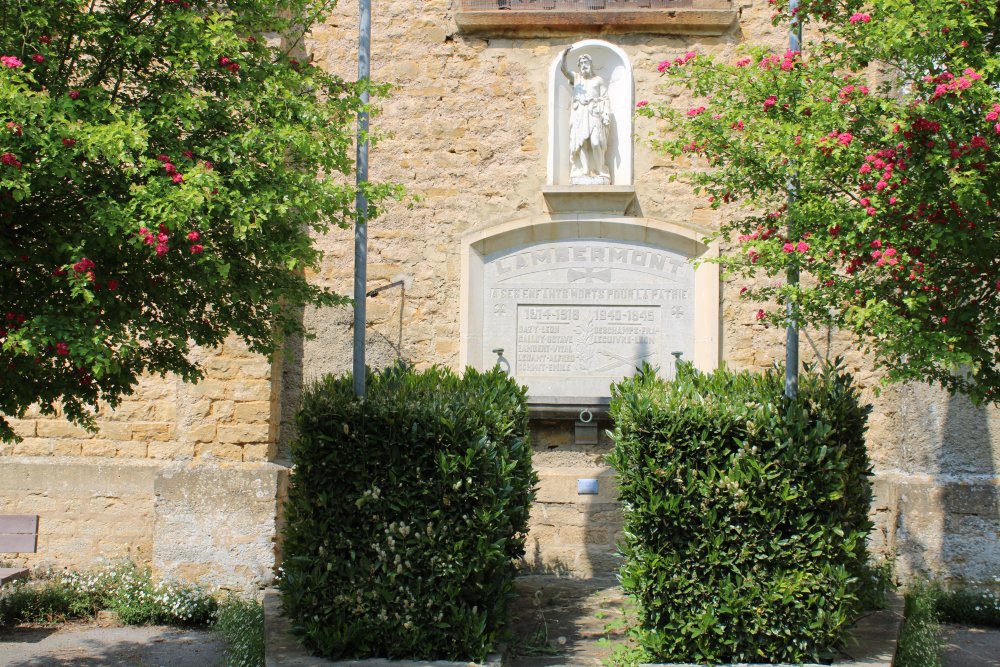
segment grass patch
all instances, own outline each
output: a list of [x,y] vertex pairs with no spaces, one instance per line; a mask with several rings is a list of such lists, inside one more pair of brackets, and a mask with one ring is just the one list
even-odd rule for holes
[[265,658],[264,627],[263,606],[259,601],[230,596],[220,601],[215,628],[222,636],[225,644],[226,667],[263,667]]

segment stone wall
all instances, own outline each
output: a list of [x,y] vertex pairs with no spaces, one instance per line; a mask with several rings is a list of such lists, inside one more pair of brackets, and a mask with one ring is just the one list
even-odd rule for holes
[[[372,77],[396,86],[372,126],[384,136],[371,152],[372,178],[399,182],[421,199],[390,208],[370,226],[368,289],[404,278],[405,290],[389,290],[368,301],[368,360],[377,367],[401,358],[423,366],[435,363],[458,365],[462,236],[512,221],[546,214],[541,189],[546,177],[548,66],[564,47],[592,34],[521,38],[463,34],[455,23],[449,0],[409,0],[374,7]],[[898,553],[900,572],[926,571],[947,577],[981,578],[1000,569],[1000,519],[997,508],[997,467],[1000,463],[1000,410],[976,410],[965,402],[921,386],[879,388],[879,379],[855,343],[834,332],[809,330],[800,343],[803,359],[844,357],[874,406],[868,439],[876,477],[874,548]],[[621,527],[604,458],[609,445],[603,435],[598,445],[575,446],[572,421],[534,422],[536,461],[541,480],[526,556],[531,567],[586,575],[612,572],[615,566],[614,542]],[[681,109],[694,104],[660,84],[655,64],[692,50],[731,60],[743,42],[766,43],[783,50],[787,37],[770,24],[771,7],[762,0],[741,2],[739,23],[719,37],[618,34],[603,37],[627,52],[635,72],[636,100],[668,100]],[[719,224],[718,214],[681,182],[668,179],[693,165],[656,155],[642,139],[659,128],[649,119],[637,119],[635,157],[637,201],[628,213],[704,230]],[[734,367],[765,368],[783,357],[784,333],[758,324],[753,316],[759,306],[738,301],[739,283],[722,286],[720,359]],[[297,343],[284,377],[287,390],[326,372],[350,369],[351,312],[306,310],[305,321],[318,333],[317,339]],[[356,74],[356,6],[343,2],[327,26],[311,35],[306,47],[315,63],[350,79]],[[352,232],[341,231],[317,240],[328,256],[316,280],[343,292],[351,289]],[[593,476],[602,480],[599,496],[577,496],[576,479]],[[285,415],[292,413],[297,391],[287,391]],[[286,422],[282,444],[293,431]]]
[[277,504],[287,476],[287,468],[270,463],[277,449],[281,386],[271,380],[280,375],[280,366],[249,352],[239,341],[229,341],[219,349],[194,352],[204,362],[205,378],[194,386],[173,377],[144,377],[135,393],[114,409],[104,405],[98,412],[98,431],[92,434],[59,418],[42,416],[36,410],[14,424],[23,441],[0,446],[0,513],[36,514],[40,516],[38,553],[3,557],[36,566],[87,567],[103,559],[127,558],[152,567],[160,575],[199,581],[205,585],[252,586],[271,581],[277,535]]
[[[307,309],[302,316],[315,338],[289,340],[285,355],[275,364],[249,353],[237,342],[199,353],[208,374],[199,385],[186,385],[173,378],[145,378],[136,393],[115,410],[101,409],[97,435],[33,413],[15,424],[24,441],[0,447],[0,512],[40,513],[40,553],[17,560],[80,567],[99,557],[131,556],[167,574],[218,584],[245,585],[270,579],[280,518],[277,506],[285,491],[292,418],[302,386],[323,374],[351,369],[351,312],[346,308]],[[374,7],[373,77],[396,86],[372,126],[382,137],[371,153],[372,179],[399,182],[417,199],[388,207],[370,226],[368,289],[403,280],[403,284],[368,300],[368,361],[379,367],[401,358],[419,366],[459,364],[463,236],[512,221],[547,215],[541,189],[546,179],[548,71],[553,58],[584,34],[522,38],[462,34],[455,23],[451,0],[395,0]],[[835,332],[809,330],[801,343],[803,358],[844,356],[875,406],[868,440],[877,477],[874,546],[898,552],[901,572],[926,571],[981,580],[1000,570],[1000,520],[997,497],[1000,456],[1000,410],[979,410],[924,386],[891,387],[876,395],[878,378],[854,344]],[[540,487],[528,543],[527,566],[585,576],[613,573],[621,520],[605,458],[609,448],[602,421],[597,445],[575,443],[573,420],[535,420],[533,433]],[[783,47],[786,37],[770,25],[770,8],[764,0],[743,1],[739,21],[721,36],[607,35],[629,56],[635,72],[635,99],[666,100],[684,109],[693,103],[660,84],[655,64],[691,50],[731,59],[745,41]],[[652,120],[636,119],[635,202],[628,213],[703,232],[718,224],[717,213],[673,176],[693,165],[656,155],[643,139],[658,128]],[[758,306],[737,300],[739,283],[722,285],[719,358],[735,367],[764,368],[783,356],[783,332],[766,328],[753,318]],[[315,63],[350,80],[356,76],[357,4],[343,2],[327,25],[310,35],[304,46]],[[345,294],[352,289],[353,232],[338,230],[315,240],[326,253],[321,269],[310,278]],[[577,495],[579,478],[599,479],[598,495]]]

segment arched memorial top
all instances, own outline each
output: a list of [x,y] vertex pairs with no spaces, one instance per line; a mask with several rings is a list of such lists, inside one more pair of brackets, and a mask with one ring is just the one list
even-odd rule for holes
[[[611,186],[633,186],[633,143],[634,77],[628,56],[620,47],[602,40],[586,39],[572,44],[566,64],[573,75],[578,75],[580,56],[588,56],[592,63],[594,75],[601,78],[607,87],[607,108],[609,119],[607,130],[606,162]],[[571,125],[585,115],[580,108],[580,92],[577,93],[577,109],[574,113],[574,85],[563,73],[563,49],[550,64],[549,81],[549,125],[547,179],[547,186],[571,186]]]
[[540,403],[603,404],[609,394],[610,383],[633,373],[635,367],[645,360],[671,375],[676,351],[706,371],[718,365],[719,281],[717,264],[692,262],[717,255],[717,249],[702,242],[706,230],[653,219],[613,215],[563,215],[520,218],[463,236],[461,314],[462,331],[461,364],[486,369],[498,362],[529,388],[529,400]]

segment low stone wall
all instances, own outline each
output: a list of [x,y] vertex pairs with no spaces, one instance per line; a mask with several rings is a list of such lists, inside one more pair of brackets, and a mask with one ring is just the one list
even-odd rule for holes
[[38,552],[34,554],[4,554],[4,558],[29,567],[85,568],[107,559],[129,558],[142,565],[150,565],[157,576],[183,579],[211,587],[250,589],[269,583],[273,577],[278,508],[287,480],[287,468],[269,463],[240,464],[175,462],[167,463],[140,460],[88,459],[69,457],[10,457],[0,467],[0,513],[39,514]]

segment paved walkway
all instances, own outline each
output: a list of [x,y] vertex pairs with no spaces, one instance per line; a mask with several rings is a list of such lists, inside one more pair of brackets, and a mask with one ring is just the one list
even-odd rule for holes
[[104,627],[94,624],[69,623],[64,626],[0,628],[0,667],[217,667],[224,664],[223,647],[218,635],[208,630],[187,630],[155,626],[127,627]]
[[1000,667],[1000,629],[963,626],[948,624],[943,624],[945,643],[945,667]]

